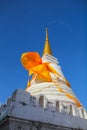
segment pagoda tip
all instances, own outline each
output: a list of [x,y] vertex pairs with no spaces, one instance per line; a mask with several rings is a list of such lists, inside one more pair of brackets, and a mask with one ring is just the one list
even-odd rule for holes
[[48,28],[46,28],[46,39],[43,52],[43,55],[47,53],[51,55],[52,55],[52,51],[51,50],[49,41],[48,36]]

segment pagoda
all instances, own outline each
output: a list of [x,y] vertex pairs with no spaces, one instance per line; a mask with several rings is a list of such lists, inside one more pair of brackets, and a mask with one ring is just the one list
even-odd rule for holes
[[[46,27],[46,38],[43,53],[42,57],[40,58],[39,54],[35,53],[37,52],[24,53],[21,58],[22,63],[24,66],[29,72],[29,73],[32,72],[32,79],[29,81],[28,82],[26,90],[28,92],[32,95],[37,97],[40,101],[40,107],[41,105],[44,108],[48,107],[62,113],[72,114],[71,115],[83,118],[86,118],[86,112],[84,108],[74,93],[69,82],[68,81],[65,77],[62,71],[58,61],[57,58],[56,58],[52,55],[52,51],[50,45],[48,37],[48,30]],[[29,63],[30,65],[29,61],[33,63],[31,64],[35,64],[35,66],[32,66],[34,65],[28,67]],[[31,60],[32,58],[32,62]],[[35,56],[32,56],[33,55]]]
[[0,130],[87,130],[87,113],[85,109],[74,93],[71,86],[69,82],[65,77],[59,64],[58,59],[53,56],[48,37],[48,31],[46,28],[46,38],[42,57],[40,57],[39,53],[35,52],[27,52],[22,54],[21,58],[21,62],[24,67],[28,72],[28,73],[31,78],[28,82],[25,90],[19,89],[18,89],[14,92],[13,92],[12,96],[8,98],[6,103],[1,105],[0,108]]

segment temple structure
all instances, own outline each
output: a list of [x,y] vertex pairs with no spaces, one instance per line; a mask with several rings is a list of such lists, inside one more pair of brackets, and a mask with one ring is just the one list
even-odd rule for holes
[[[26,90],[28,92],[32,95],[38,97],[36,98],[40,98],[40,106],[45,107],[50,107],[50,108],[59,112],[70,114],[74,116],[80,117],[86,119],[87,117],[86,112],[84,108],[80,102],[75,95],[73,91],[69,82],[65,78],[58,61],[52,54],[48,37],[48,31],[46,28],[46,39],[44,48],[43,53],[42,59],[42,63],[48,63],[49,65],[52,69],[49,73],[51,77],[51,81],[48,82],[47,79],[43,79],[43,77],[38,78],[38,76],[41,74],[35,73],[34,74],[34,78],[32,78],[29,85]],[[42,70],[41,73],[43,73]]]
[[21,61],[26,70],[29,71],[29,75],[32,75],[32,77],[30,81],[29,80],[25,91],[24,90],[18,89],[12,94],[11,98],[8,99],[6,104],[2,105],[0,109],[0,130],[87,130],[87,112],[74,93],[70,84],[66,78],[65,77],[59,64],[59,61],[53,56],[48,37],[48,31],[46,28],[46,38],[42,57],[36,52],[29,52],[22,54],[21,59]]

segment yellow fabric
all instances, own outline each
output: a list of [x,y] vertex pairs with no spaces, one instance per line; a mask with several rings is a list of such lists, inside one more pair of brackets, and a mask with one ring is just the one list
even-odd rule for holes
[[68,87],[71,87],[69,82],[66,80],[65,80]]
[[76,103],[77,107],[81,107],[82,106],[80,102],[73,96],[68,93],[62,89],[59,85],[54,82],[55,85],[57,86],[58,90],[59,91],[65,94],[68,98],[72,100]]
[[53,67],[48,64],[50,71],[55,74],[59,77],[62,77],[62,78],[66,83],[68,87],[70,87],[70,83],[63,77],[56,71]]
[[22,55],[21,60],[22,64],[25,68],[26,69],[29,71],[29,75],[34,74],[32,73],[37,73],[38,75],[44,79],[45,77],[46,81],[52,81],[50,74],[50,70],[51,71],[48,65],[50,63],[42,63],[42,61],[38,53],[36,52],[28,52],[23,54]]
[[75,101],[75,102],[77,106],[77,107],[81,107],[81,105],[79,101],[74,97],[71,95],[67,93],[66,92],[66,96],[72,100]]
[[[50,81],[48,82],[52,81],[50,74],[50,72],[54,73],[54,74],[58,76],[56,77],[61,77],[61,75],[49,64],[51,63],[46,62],[48,63],[44,62],[46,63],[42,63],[42,59],[41,59],[39,54],[36,52],[26,52],[28,53],[23,53],[21,57],[21,60],[22,64],[25,68],[26,69],[29,71],[29,75],[36,74],[37,74],[38,79],[41,80],[46,81]],[[64,81],[66,81],[65,78],[62,77]],[[66,83],[69,87],[68,82],[66,82]]]
[[25,69],[29,70],[34,67],[40,64],[42,64],[41,58],[40,57],[38,53],[36,52],[26,52],[28,53],[23,53],[21,57],[21,61],[23,65],[25,68]]
[[52,81],[49,70],[46,64],[42,63],[44,64],[42,64],[30,69],[31,71],[38,74],[43,78],[44,78],[48,81]]
[[51,72],[57,75],[57,76],[61,76],[53,67],[49,65],[49,62],[48,65],[50,72]]

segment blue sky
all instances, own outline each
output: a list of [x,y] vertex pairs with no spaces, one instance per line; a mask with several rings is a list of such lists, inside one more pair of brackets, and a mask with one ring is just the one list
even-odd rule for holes
[[20,88],[25,89],[27,82],[28,78],[28,74],[21,64],[20,59],[22,53],[25,52],[32,51],[36,51],[40,53],[40,55],[42,55],[43,47],[44,47],[45,35],[45,28],[48,27],[49,35],[49,40],[51,45],[52,51],[54,56],[58,58],[64,74],[71,84],[73,90],[85,108],[87,109],[87,64],[86,60],[87,46],[87,37],[86,39],[87,31],[87,1],[85,0],[25,0],[27,1],[21,0],[1,0],[0,3],[0,101],[1,103],[5,102],[8,97],[10,97],[14,90]]

